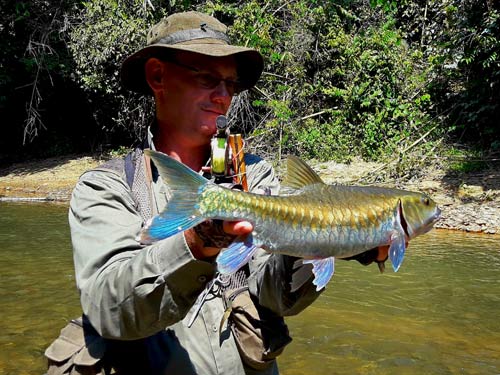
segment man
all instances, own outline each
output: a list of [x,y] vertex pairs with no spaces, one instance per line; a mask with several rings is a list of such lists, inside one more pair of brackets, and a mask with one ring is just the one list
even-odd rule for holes
[[[69,215],[77,283],[84,313],[90,324],[106,341],[111,365],[120,374],[278,374],[276,362],[272,357],[263,363],[254,363],[246,359],[245,348],[238,347],[234,332],[225,328],[223,319],[227,305],[221,295],[222,283],[213,281],[216,273],[215,257],[224,245],[210,240],[211,234],[229,237],[251,233],[253,224],[244,221],[207,224],[150,245],[141,244],[135,239],[147,219],[165,208],[168,198],[168,188],[158,175],[154,166],[140,151],[134,153],[134,173],[127,172],[127,163],[122,171],[111,168],[99,168],[83,175],[74,190]],[[255,85],[263,69],[263,59],[256,50],[231,45],[226,34],[226,27],[214,18],[197,12],[188,12],[169,16],[153,27],[148,35],[147,45],[124,61],[121,74],[124,85],[130,89],[155,96],[156,118],[146,146],[170,155],[196,171],[207,165],[210,155],[210,141],[216,130],[216,117],[226,114],[234,95]],[[320,295],[310,281],[292,293],[289,288],[295,259],[288,256],[269,254],[262,250],[249,264],[243,282],[259,314],[281,324],[283,316],[298,314]],[[277,191],[277,180],[270,166],[258,157],[247,155],[247,174],[250,191]],[[285,337],[282,346],[289,342],[286,332],[280,332]]]

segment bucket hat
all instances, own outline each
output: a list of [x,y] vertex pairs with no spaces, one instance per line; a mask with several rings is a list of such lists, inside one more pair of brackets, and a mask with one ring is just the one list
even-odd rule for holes
[[152,57],[162,58],[167,60],[177,51],[182,51],[216,57],[234,56],[237,66],[238,79],[243,89],[248,89],[254,86],[263,71],[263,57],[256,49],[232,45],[227,34],[227,27],[215,18],[201,12],[189,11],[191,12],[176,13],[164,18],[150,29],[147,36],[146,46],[142,48],[124,60],[121,67],[121,78],[123,86],[132,91],[147,94],[152,94],[145,77],[145,62]]

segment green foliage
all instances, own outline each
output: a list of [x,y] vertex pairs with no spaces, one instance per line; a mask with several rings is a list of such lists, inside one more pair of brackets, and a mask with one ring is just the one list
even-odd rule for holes
[[430,95],[419,90],[418,83],[421,79],[420,74],[415,68],[412,59],[397,33],[389,22],[378,28],[371,27],[350,35],[347,42],[342,34],[341,41],[336,40],[339,33],[329,32],[328,44],[337,46],[336,51],[340,56],[318,75],[325,75],[320,90],[333,105],[341,109],[338,113],[343,119],[347,132],[352,135],[356,148],[354,152],[370,159],[376,159],[393,153],[400,142],[425,130],[430,124],[423,110]]
[[[144,124],[149,122],[151,118],[151,103],[149,99],[141,98],[122,89],[120,81],[120,70],[121,62],[129,55],[145,44],[146,34],[150,24],[154,22],[155,16],[150,8],[145,7],[143,0],[134,0],[122,1],[113,0],[97,1],[92,0],[84,3],[84,7],[74,18],[74,24],[69,33],[68,45],[76,65],[75,73],[81,88],[86,92],[92,106],[94,120],[108,133],[115,133],[118,129],[134,136],[141,136],[144,129]],[[155,17],[160,17],[165,14],[161,12]]]
[[5,141],[0,143],[3,152],[13,149],[13,145],[20,144],[28,144],[47,128],[47,123],[43,113],[43,105],[55,97],[54,83],[66,80],[72,68],[70,60],[58,31],[64,27],[64,14],[73,8],[73,2],[69,1],[0,1],[0,116],[4,119],[9,119],[9,124],[2,137]]
[[108,154],[109,158],[122,158],[128,154],[132,149],[130,147],[120,146],[117,148],[115,148],[109,151]]
[[[346,132],[344,126],[340,123],[317,122],[317,120],[307,119],[300,124],[296,130],[293,138],[295,142],[296,153],[308,158],[318,158],[322,160],[334,159],[340,162],[350,162],[355,154],[351,146],[353,142],[351,135]],[[328,159],[323,156],[328,155]]]
[[[495,142],[500,142],[500,128],[497,120],[500,114],[500,25],[498,4],[494,2],[480,2],[469,0],[436,0],[432,1],[403,1],[398,7],[398,26],[412,48],[419,49],[425,59],[419,64],[426,64],[426,68],[429,72],[428,89],[433,99],[434,113],[442,117],[442,129],[450,131],[452,137],[460,141],[466,141],[486,149],[493,148]],[[426,19],[421,17],[424,8]]]
[[450,147],[445,153],[447,160],[447,168],[452,172],[463,174],[467,173],[480,171],[488,168],[488,164],[486,159],[484,158],[483,151],[476,149],[461,149],[454,147]]
[[[360,2],[288,2],[251,0],[238,8],[231,7],[228,12],[234,19],[231,31],[234,38],[244,44],[258,49],[267,57],[265,73],[257,86],[262,95],[257,94],[259,106],[254,108],[264,121],[252,133],[260,152],[265,148],[269,154],[282,153],[294,153],[321,160],[331,159],[348,160],[354,155],[361,155],[368,159],[381,159],[393,154],[397,148],[414,140],[433,126],[426,111],[432,104],[431,97],[422,84],[427,78],[425,70],[419,69],[416,56],[403,41],[392,18],[379,13]],[[375,12],[378,19],[366,25],[362,24],[358,15]],[[221,1],[211,5],[221,13],[226,9]],[[437,133],[428,139],[438,137]]]
[[370,5],[373,7],[380,7],[386,12],[392,12],[396,10],[397,8],[397,2],[393,0],[370,0]]
[[[88,0],[84,2],[2,2],[0,9],[0,44],[0,111],[16,113],[26,113],[23,108],[28,102],[31,129],[42,130],[42,119],[53,119],[63,128],[86,129],[75,124],[92,122],[88,129],[107,137],[105,141],[113,146],[139,136],[153,113],[151,100],[122,90],[119,79],[119,68],[123,59],[143,45],[148,28],[163,16],[176,12],[194,9],[214,15],[230,27],[230,36],[236,43],[259,49],[265,57],[265,71],[255,89],[236,98],[230,118],[233,128],[243,131],[258,153],[276,159],[287,153],[323,160],[348,161],[357,155],[370,160],[396,160],[401,172],[403,162],[418,170],[418,163],[441,148],[442,140],[471,140],[481,148],[498,152],[500,141],[498,122],[500,107],[500,41],[499,8],[492,2],[475,2],[471,0],[419,0],[415,1],[371,0],[306,1],[302,0],[197,1],[181,0],[167,2],[136,0]],[[52,110],[44,96],[51,92],[63,100],[58,110]],[[78,110],[71,122],[61,115],[61,106],[69,112],[76,106]],[[66,94],[67,87],[73,87],[71,96]],[[31,85],[37,76],[38,86]],[[80,90],[75,93],[74,82]]]
[[458,66],[461,72],[459,81],[463,88],[455,94],[458,102],[457,107],[453,112],[451,118],[453,123],[457,124],[460,131],[465,133],[473,139],[482,143],[483,147],[491,145],[493,141],[500,141],[500,128],[498,124],[498,117],[500,113],[500,14],[498,10],[479,9],[465,6],[469,13],[477,16],[475,17],[470,16],[456,23],[460,30],[457,34],[461,40],[466,41],[463,55],[459,61]]
[[117,79],[121,61],[137,47],[144,43],[148,26],[148,19],[149,13],[145,11],[142,5],[142,1],[123,2],[112,0],[104,1],[89,1],[84,3],[84,7],[81,12],[75,19],[79,21],[76,27],[71,28],[69,47],[77,66],[76,72],[82,86],[86,90],[111,94],[119,90],[120,83]]

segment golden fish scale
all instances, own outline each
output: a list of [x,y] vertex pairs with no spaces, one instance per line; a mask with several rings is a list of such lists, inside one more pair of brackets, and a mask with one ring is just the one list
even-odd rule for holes
[[202,205],[202,214],[207,217],[213,216],[230,219],[243,218],[256,221],[269,221],[287,223],[293,230],[307,226],[314,232],[322,230],[329,230],[333,227],[345,227],[361,229],[371,227],[375,224],[384,220],[394,212],[397,202],[401,197],[383,196],[379,194],[368,195],[364,193],[357,196],[351,192],[345,192],[336,190],[331,191],[327,185],[322,189],[297,195],[281,196],[267,196],[247,193],[215,187],[205,190],[201,197]]

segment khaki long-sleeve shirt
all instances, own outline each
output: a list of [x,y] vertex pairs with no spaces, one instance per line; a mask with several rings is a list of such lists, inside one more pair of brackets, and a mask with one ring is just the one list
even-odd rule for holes
[[[257,372],[243,365],[232,335],[221,336],[218,328],[225,310],[221,298],[207,298],[192,326],[188,327],[183,319],[192,307],[196,299],[215,275],[216,263],[194,259],[182,233],[146,246],[135,241],[143,222],[123,173],[100,169],[90,171],[82,175],[73,192],[69,214],[77,286],[80,292],[83,311],[99,334],[108,339],[119,340],[141,340],[149,369],[140,374],[278,374],[276,363],[265,371]],[[319,296],[311,282],[293,293],[289,292],[294,258],[268,253],[262,250],[250,263],[249,289],[261,305],[281,316],[296,315]],[[247,158],[247,175],[251,192],[266,187],[276,194],[278,183],[270,164],[250,154]],[[154,176],[151,186],[155,210],[163,211],[168,199],[168,188],[159,176]],[[127,358],[129,363],[134,363],[133,358]]]

